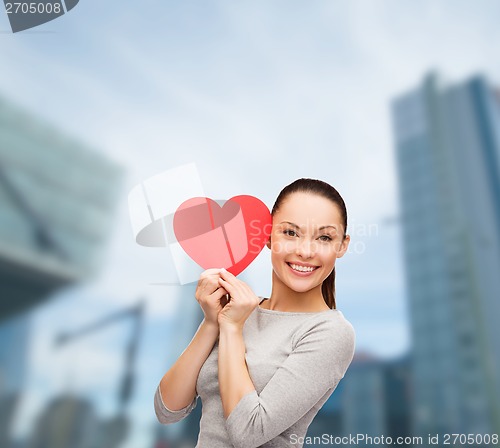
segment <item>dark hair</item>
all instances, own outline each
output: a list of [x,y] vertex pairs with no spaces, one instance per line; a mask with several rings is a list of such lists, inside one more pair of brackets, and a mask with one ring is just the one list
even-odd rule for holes
[[[329,184],[321,180],[306,178],[300,178],[283,188],[276,200],[271,212],[273,217],[283,202],[290,194],[298,192],[314,193],[330,200],[338,206],[342,217],[344,229],[343,239],[345,239],[347,230],[347,211],[344,201],[336,189]],[[335,266],[329,276],[323,281],[322,288],[322,295],[327,305],[332,309],[336,309],[335,294]]]

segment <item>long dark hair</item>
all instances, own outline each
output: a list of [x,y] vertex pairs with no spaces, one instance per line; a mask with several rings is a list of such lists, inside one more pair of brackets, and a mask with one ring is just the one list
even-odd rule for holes
[[[344,201],[336,189],[329,184],[321,180],[306,178],[300,178],[285,187],[279,194],[272,209],[271,213],[273,217],[285,199],[292,193],[301,192],[313,193],[330,200],[339,207],[343,223],[344,231],[343,239],[345,239],[347,232],[347,211]],[[329,308],[336,309],[335,292],[335,266],[331,273],[322,283],[322,294],[325,301]]]

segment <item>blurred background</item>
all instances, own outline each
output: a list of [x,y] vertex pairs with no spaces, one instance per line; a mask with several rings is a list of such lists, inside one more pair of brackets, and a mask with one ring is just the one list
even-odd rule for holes
[[[428,434],[473,434],[475,446],[499,444],[486,436],[500,433],[500,303],[500,90],[500,67],[498,60],[500,5],[496,0],[415,2],[395,0],[197,2],[84,0],[57,21],[13,35],[5,14],[0,19],[0,448],[139,448],[194,447],[202,405],[176,425],[160,426],[153,412],[153,394],[160,379],[190,341],[203,316],[194,297],[194,284],[180,286],[168,250],[136,245],[128,214],[127,194],[144,179],[184,164],[195,163],[206,195],[220,200],[238,194],[255,195],[271,207],[280,189],[298,177],[318,177],[337,187],[348,207],[350,250],[337,264],[337,306],[356,328],[356,355],[342,382],[309,428],[309,434],[424,437],[407,445],[428,446]],[[269,297],[272,276],[267,248],[241,276],[260,295]]]

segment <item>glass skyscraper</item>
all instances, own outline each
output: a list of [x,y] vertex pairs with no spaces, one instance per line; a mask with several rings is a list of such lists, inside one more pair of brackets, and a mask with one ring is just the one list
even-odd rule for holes
[[66,135],[52,125],[0,97],[0,446],[9,447],[9,435],[26,374],[30,331],[30,310],[44,301],[58,288],[87,278],[98,272],[104,246],[111,230],[111,224],[124,170],[103,155]]
[[16,313],[29,309],[59,287],[80,280],[96,273],[100,266],[100,257],[111,230],[112,218],[122,181],[123,169],[99,152],[66,135],[54,126],[0,97],[0,296],[0,321]]
[[412,419],[413,433],[420,435],[443,433],[487,434],[500,433],[500,327],[497,322],[500,312],[500,104],[498,93],[483,76],[476,76],[461,83],[450,85],[442,82],[436,74],[429,74],[417,88],[396,98],[392,105],[392,113],[395,138],[401,220],[412,338],[413,380],[413,406]]

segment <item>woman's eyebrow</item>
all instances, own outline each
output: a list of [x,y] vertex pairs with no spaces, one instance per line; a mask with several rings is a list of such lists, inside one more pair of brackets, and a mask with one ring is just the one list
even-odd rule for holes
[[298,229],[300,229],[300,227],[298,225],[291,222],[285,221],[284,221],[279,224],[288,224]]
[[333,225],[327,225],[323,226],[318,229],[319,231],[327,228],[332,228],[336,230],[337,230],[337,227]]
[[[334,230],[338,230],[336,226],[332,225],[326,225],[318,228],[318,231],[325,230],[323,229],[329,228],[333,228]],[[300,229],[300,227],[298,225],[291,222],[285,221],[284,221],[279,224],[288,224],[298,229]]]

